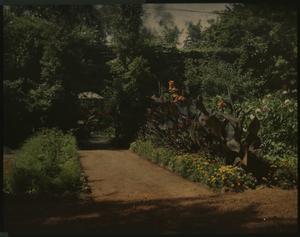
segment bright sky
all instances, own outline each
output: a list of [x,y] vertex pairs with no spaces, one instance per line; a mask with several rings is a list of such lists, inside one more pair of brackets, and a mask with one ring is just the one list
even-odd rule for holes
[[159,26],[158,22],[164,17],[168,17],[168,14],[172,18],[176,26],[181,30],[184,30],[180,37],[179,42],[182,43],[186,36],[185,27],[186,29],[186,23],[190,21],[196,24],[200,19],[203,27],[207,27],[208,25],[207,20],[209,19],[216,18],[218,14],[214,14],[213,11],[220,11],[224,10],[226,5],[225,3],[219,4],[220,3],[206,4],[197,3],[195,4],[185,4],[144,4],[144,9],[146,17],[145,20],[145,25],[151,29],[159,30]]

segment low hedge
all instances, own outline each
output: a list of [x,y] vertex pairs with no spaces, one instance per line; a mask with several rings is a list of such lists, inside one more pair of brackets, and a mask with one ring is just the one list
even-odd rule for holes
[[56,129],[45,129],[40,131],[32,137],[28,139],[17,153],[11,172],[8,177],[5,177],[5,191],[14,194],[39,194],[43,193],[52,194],[60,194],[67,191],[73,193],[79,191],[82,185],[81,172],[81,166],[78,157],[75,137],[70,134],[65,134],[61,131]]
[[255,188],[257,183],[256,179],[251,174],[247,174],[242,168],[226,165],[221,162],[216,158],[208,156],[204,154],[178,154],[174,151],[169,149],[156,147],[151,141],[137,140],[131,144],[130,149],[140,155],[186,178],[193,181],[202,183],[216,190],[220,190],[224,188],[233,191],[242,191],[249,188]]
[[[214,189],[219,190],[224,188],[234,191],[241,191],[250,188],[255,188],[258,184],[257,180],[251,173],[247,173],[241,168],[234,166],[226,165],[218,159],[204,154],[177,154],[174,150],[158,147],[148,140],[147,141],[139,139],[131,144],[130,149],[142,156],[180,175],[193,181],[203,183]],[[269,169],[266,176],[262,178],[261,184],[269,186],[277,186],[283,188],[290,188],[295,187],[298,183],[298,160],[296,155],[287,155],[283,157],[275,156],[266,156],[263,158],[267,161]]]
[[298,185],[298,158],[296,154],[292,155],[284,155],[283,157],[275,156],[268,156],[270,155],[265,156],[265,158],[269,165],[270,169],[267,174],[267,177],[264,178],[265,183],[270,186],[278,186],[282,188],[287,189],[295,186]]

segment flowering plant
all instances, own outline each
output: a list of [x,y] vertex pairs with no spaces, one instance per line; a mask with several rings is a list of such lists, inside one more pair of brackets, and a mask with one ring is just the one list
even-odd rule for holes
[[175,85],[174,81],[169,81],[168,86],[168,93],[163,94],[158,97],[154,96],[152,98],[154,102],[152,107],[149,111],[148,116],[148,120],[145,131],[151,136],[156,138],[156,142],[160,145],[168,146],[176,149],[190,152],[200,150],[205,151],[211,154],[219,155],[225,158],[226,164],[242,166],[247,166],[251,159],[256,159],[258,149],[260,144],[260,140],[257,134],[260,126],[258,119],[254,116],[252,120],[245,130],[242,129],[243,119],[242,114],[238,117],[223,110],[225,106],[232,110],[234,106],[220,97],[218,105],[223,111],[213,111],[206,109],[201,96],[194,99],[181,95]]
[[297,153],[297,143],[298,137],[297,122],[297,109],[298,105],[297,100],[291,97],[284,91],[272,94],[268,94],[262,98],[255,100],[246,102],[240,105],[243,110],[250,114],[246,119],[246,124],[250,122],[251,118],[252,117],[256,116],[259,120],[261,124],[260,136],[262,139],[262,144],[261,148],[264,154],[274,155],[295,154]]

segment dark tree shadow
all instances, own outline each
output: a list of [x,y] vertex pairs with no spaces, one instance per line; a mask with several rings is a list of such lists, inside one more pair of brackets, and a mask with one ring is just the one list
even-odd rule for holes
[[97,138],[89,138],[87,139],[78,141],[78,146],[80,150],[119,150],[128,149],[129,147],[129,145],[123,144],[113,139]]
[[[73,236],[76,234],[87,234],[89,235],[98,233],[113,234],[142,234],[147,233],[151,234],[174,233],[271,233],[297,232],[297,220],[281,219],[276,219],[265,221],[256,217],[259,209],[258,204],[252,203],[243,209],[227,211],[221,211],[214,206],[219,200],[213,197],[194,197],[192,198],[157,199],[151,200],[125,201],[116,200],[96,202],[90,199],[81,200],[75,199],[63,200],[40,199],[32,200],[28,199],[18,200],[6,199],[5,206],[5,230],[9,233],[30,234],[39,234],[43,233],[50,234],[69,234]],[[245,224],[256,223],[254,227]]]

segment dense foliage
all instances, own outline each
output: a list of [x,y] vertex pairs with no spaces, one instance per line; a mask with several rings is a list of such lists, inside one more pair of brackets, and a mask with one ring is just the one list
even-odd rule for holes
[[252,4],[235,4],[231,6],[215,21],[211,25],[206,31],[202,32],[202,36],[201,47],[224,48],[237,48],[241,49],[241,54],[238,60],[244,71],[252,72],[252,79],[261,87],[257,87],[256,93],[261,94],[284,87],[289,88],[296,88],[297,77],[297,12],[289,5],[275,4],[271,6],[267,4]]
[[298,131],[297,126],[297,113],[298,105],[296,100],[289,95],[287,91],[279,91],[275,93],[268,94],[261,98],[254,100],[244,102],[240,105],[244,110],[249,112],[256,116],[260,119],[261,123],[261,129],[260,133],[262,138],[262,149],[265,154],[277,156],[281,156],[285,154],[290,155],[296,156],[297,152]]
[[253,95],[254,91],[256,91],[258,86],[251,79],[249,73],[242,73],[241,69],[236,65],[222,60],[212,59],[208,60],[204,60],[186,59],[185,62],[184,79],[184,83],[193,97],[200,95],[211,98],[217,96],[221,96],[224,98],[230,99],[235,102],[251,98]]
[[[297,116],[297,11],[289,5],[245,4],[231,4],[205,29],[201,23],[187,23],[187,35],[182,48],[178,48],[179,35],[183,32],[176,25],[170,15],[166,14],[159,21],[159,31],[151,31],[142,23],[145,15],[141,4],[130,4],[94,6],[13,6],[4,8],[4,145],[16,147],[42,127],[57,127],[64,131],[76,131],[77,138],[85,138],[102,130],[122,144],[127,145],[137,137],[139,129],[144,137],[157,145],[180,152],[206,152],[208,157],[218,156],[240,177],[241,167],[250,172],[261,182],[265,177],[269,183],[285,186],[298,182],[296,176],[298,131]],[[81,101],[78,96],[83,91],[93,91],[102,97],[101,102]],[[171,157],[161,150],[162,156]],[[215,175],[213,183],[221,177]],[[282,167],[277,169],[272,166]]]
[[[10,9],[6,9],[4,13],[4,116],[5,127],[4,134],[6,144],[13,146],[20,144],[26,137],[41,127],[57,126],[65,130],[75,128],[79,114],[77,93],[82,90],[101,85],[101,75],[105,74],[106,68],[100,64],[103,59],[102,54],[94,51],[101,51],[104,46],[99,39],[101,35],[97,30],[88,26],[86,22],[79,22],[79,19],[75,19],[71,22],[65,18],[67,14],[60,14],[61,11],[71,11],[72,7],[68,7],[64,10],[58,7],[19,7],[14,7]],[[73,13],[78,11],[73,8]],[[69,116],[60,116],[64,114]]]
[[113,112],[113,121],[116,132],[116,139],[122,142],[128,142],[134,137],[137,132],[139,127],[142,126],[145,119],[145,111],[147,104],[147,94],[150,95],[151,91],[152,76],[148,62],[142,57],[135,57],[129,65],[125,66],[120,59],[116,59],[109,62],[113,79],[107,82],[106,85],[105,95],[109,96],[109,102]]
[[43,194],[47,193],[49,195],[56,194],[60,194],[67,191],[72,192],[76,192],[80,190],[82,182],[81,179],[81,166],[78,157],[75,137],[69,134],[65,134],[59,130],[53,129],[46,129],[40,131],[29,139],[27,139],[16,155],[10,176],[7,179],[6,188],[8,192],[15,194]]

